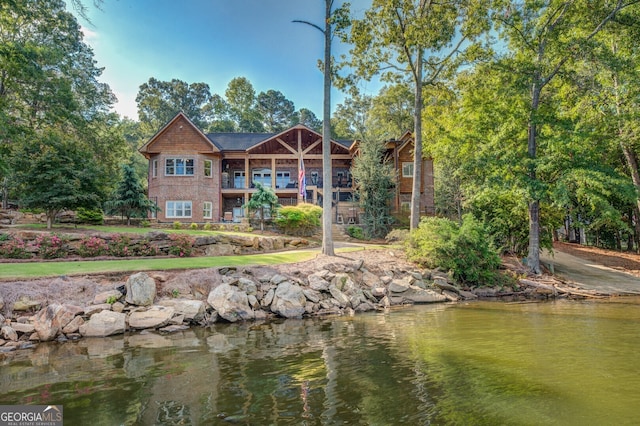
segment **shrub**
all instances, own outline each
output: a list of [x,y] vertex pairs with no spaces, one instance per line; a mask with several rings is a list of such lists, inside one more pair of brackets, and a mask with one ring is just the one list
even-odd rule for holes
[[140,227],[147,228],[149,228],[151,226],[151,222],[147,220],[142,220],[139,222],[140,226]]
[[149,240],[145,239],[139,242],[134,248],[134,256],[155,256],[158,254],[158,250],[156,246],[152,244]]
[[10,240],[10,236],[11,235],[7,234],[0,233],[0,242],[2,242]]
[[197,223],[191,223],[189,226],[190,229],[193,230],[198,230],[198,226],[199,227]]
[[322,209],[318,206],[306,203],[302,203],[295,206],[286,206],[279,209],[277,218],[275,219],[275,223],[282,232],[289,235],[306,236],[313,235],[321,225],[320,219],[322,214]]
[[350,226],[347,228],[347,232],[350,237],[361,240],[364,239],[364,233],[362,228],[358,226]]
[[97,225],[103,225],[104,221],[103,211],[99,209],[94,209],[78,208],[76,212],[76,219],[78,223]]
[[406,229],[395,229],[390,232],[389,232],[385,238],[386,243],[405,243],[405,242],[409,237],[409,231]]
[[181,222],[177,221],[174,221],[172,227],[174,229],[178,230],[182,228],[182,226]]
[[32,257],[31,253],[28,251],[26,243],[21,239],[16,237],[11,239],[5,240],[0,246],[0,257],[14,259],[26,259]]
[[34,246],[38,251],[39,256],[45,259],[64,258],[68,253],[67,240],[55,234],[49,235],[39,235],[34,242]]
[[130,248],[131,242],[130,238],[126,235],[114,234],[108,244],[108,251],[111,256],[124,257],[130,256],[134,253]]
[[193,246],[195,239],[185,234],[171,234],[169,237],[172,242],[169,248],[169,254],[181,257],[190,257],[193,251]]
[[106,254],[109,250],[109,246],[104,239],[98,237],[93,236],[89,237],[83,237],[81,240],[77,250],[79,255],[82,257],[94,257]]
[[203,227],[204,230],[207,231],[211,231],[212,229],[212,224],[210,222],[206,222]]
[[422,219],[417,229],[412,232],[406,246],[409,259],[431,268],[439,267],[453,272],[454,278],[459,282],[476,285],[495,284],[497,277],[497,269],[500,264],[500,257],[490,243],[487,231],[482,224],[470,215],[464,215],[462,226],[448,219],[431,217]]

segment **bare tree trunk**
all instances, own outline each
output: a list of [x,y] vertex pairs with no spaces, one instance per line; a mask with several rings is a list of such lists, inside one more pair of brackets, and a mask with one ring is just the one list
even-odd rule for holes
[[[537,193],[532,195],[534,199],[529,202],[529,238],[528,261],[528,266],[531,271],[536,274],[541,274],[540,261],[540,204]],[[536,125],[541,89],[539,85],[539,72],[534,78],[534,82],[532,86],[532,99],[528,130],[528,155],[531,162],[529,173],[529,177],[532,182],[537,180],[535,163],[537,152],[537,125]]]
[[331,106],[330,101],[331,97],[331,37],[332,33],[331,24],[331,8],[332,0],[325,0],[325,20],[324,39],[325,43],[324,56],[324,92],[323,115],[323,140],[322,144],[323,166],[323,211],[322,218],[323,226],[322,253],[329,256],[335,256],[332,234],[332,176],[331,151],[331,131],[330,124]]
[[423,51],[419,49],[416,56],[415,91],[414,122],[414,164],[411,201],[410,230],[417,229],[420,220],[421,202],[422,160],[422,118],[423,102],[422,89],[423,85],[422,78],[422,71],[423,67],[422,63],[423,55]]

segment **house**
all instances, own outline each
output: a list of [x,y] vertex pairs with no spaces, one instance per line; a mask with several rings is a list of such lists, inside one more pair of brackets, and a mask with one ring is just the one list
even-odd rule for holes
[[[295,205],[303,201],[320,204],[325,193],[332,197],[334,209],[332,215],[337,223],[354,223],[358,221],[358,208],[353,199],[353,188],[350,170],[353,157],[353,141],[331,140],[332,179],[330,185],[325,185],[322,178],[322,135],[301,124],[292,127],[280,133],[217,133],[205,134],[192,123],[183,113],[179,113],[139,150],[149,162],[148,181],[148,196],[162,209],[153,216],[160,222],[195,222],[240,221],[246,214],[242,207],[255,191],[254,181],[273,188],[281,205]],[[400,160],[411,153],[409,139],[395,147]],[[305,171],[306,185],[300,189],[300,169]],[[431,183],[431,205],[433,205],[433,184]]]

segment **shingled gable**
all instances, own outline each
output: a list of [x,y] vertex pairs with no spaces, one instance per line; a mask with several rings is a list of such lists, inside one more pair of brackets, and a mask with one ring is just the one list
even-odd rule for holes
[[[220,148],[213,143],[192,121],[180,111],[172,120],[161,129],[146,143],[139,150],[147,159],[152,154],[170,151],[178,148],[175,143],[176,140],[185,141],[189,141],[191,150],[195,148],[195,151],[203,153],[220,153]],[[178,131],[180,134],[173,137]]]

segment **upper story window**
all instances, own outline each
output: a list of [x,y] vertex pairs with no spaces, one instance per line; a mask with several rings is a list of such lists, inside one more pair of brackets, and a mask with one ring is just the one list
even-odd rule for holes
[[204,176],[207,177],[212,177],[212,172],[213,162],[210,160],[204,160]]
[[165,176],[194,176],[194,159],[190,158],[165,158]]
[[413,162],[403,162],[402,165],[402,177],[409,178],[413,177],[413,173],[414,169],[413,166]]

